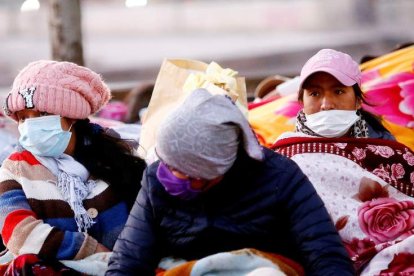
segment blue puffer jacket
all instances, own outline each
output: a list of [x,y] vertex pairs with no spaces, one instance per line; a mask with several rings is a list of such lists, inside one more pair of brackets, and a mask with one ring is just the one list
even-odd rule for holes
[[233,166],[225,175],[221,182],[198,198],[188,201],[181,200],[168,194],[156,177],[157,163],[151,165],[145,172],[141,190],[124,229],[115,245],[106,275],[153,275],[159,261],[163,256],[173,256],[189,259],[197,259],[214,253],[245,248],[254,248],[265,251],[278,253],[296,260],[304,266],[307,275],[353,275],[352,265],[323,203],[307,178],[294,162],[265,148],[265,161],[261,162],[250,159],[243,153],[239,153],[238,158]]

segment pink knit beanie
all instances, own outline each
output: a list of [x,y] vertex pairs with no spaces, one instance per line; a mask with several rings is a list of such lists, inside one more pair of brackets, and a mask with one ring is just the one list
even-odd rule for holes
[[37,111],[44,112],[74,119],[84,119],[96,112],[109,101],[111,94],[109,89],[98,74],[89,69],[70,62],[62,62],[46,60],[40,60],[28,64],[17,76],[14,81],[12,89],[6,99],[4,106],[4,113],[16,121],[17,119],[15,112],[25,109],[31,109]]

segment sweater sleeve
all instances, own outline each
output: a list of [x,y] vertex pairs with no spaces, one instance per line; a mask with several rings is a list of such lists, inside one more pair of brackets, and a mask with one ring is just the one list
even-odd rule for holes
[[136,201],[131,211],[127,222],[116,243],[115,244],[106,275],[154,275],[156,267],[160,260],[159,253],[157,249],[157,243],[156,228],[153,214],[152,207],[148,193],[148,168],[144,173],[142,183],[142,187],[138,194]]
[[8,250],[15,255],[30,254],[37,254],[40,258],[74,259],[80,259],[85,257],[94,253],[97,245],[97,241],[88,235],[83,233],[77,232],[63,231],[46,223],[42,220],[38,218],[36,213],[31,208],[29,202],[20,182],[23,178],[23,170],[21,166],[37,166],[35,160],[15,160],[21,157],[12,156],[13,160],[7,159],[0,168],[0,226],[2,239]]
[[279,186],[281,193],[281,198],[288,210],[292,234],[304,259],[305,265],[306,275],[354,275],[354,271],[352,264],[332,221],[321,199],[311,183],[308,179],[294,162],[290,160],[285,160],[290,164],[286,164],[285,168],[291,168],[285,170],[286,181]]

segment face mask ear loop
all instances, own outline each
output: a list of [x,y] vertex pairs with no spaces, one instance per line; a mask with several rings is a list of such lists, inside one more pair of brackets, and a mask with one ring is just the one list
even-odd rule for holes
[[[77,121],[73,121],[71,125],[70,126],[67,131],[70,132],[72,127],[75,123]],[[63,118],[62,116],[61,118]]]
[[71,131],[71,129],[75,122],[73,122],[70,126],[68,130],[66,131]]

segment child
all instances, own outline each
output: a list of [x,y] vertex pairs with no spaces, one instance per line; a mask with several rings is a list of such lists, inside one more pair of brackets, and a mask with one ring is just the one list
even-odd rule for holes
[[21,150],[10,155],[3,163],[0,169],[0,227],[4,244],[13,255],[35,254],[39,259],[78,260],[98,252],[107,252],[111,250],[126,221],[134,197],[137,193],[145,162],[133,155],[133,149],[124,141],[109,135],[98,125],[90,123],[88,117],[98,111],[111,97],[110,91],[99,75],[87,68],[68,62],[40,60],[29,64],[17,75],[4,106],[5,113],[18,123]]

